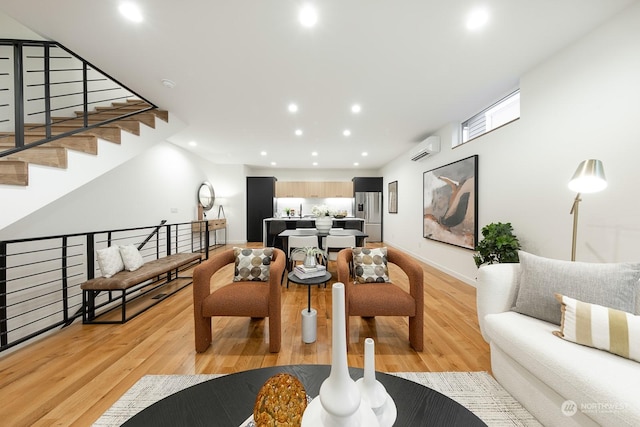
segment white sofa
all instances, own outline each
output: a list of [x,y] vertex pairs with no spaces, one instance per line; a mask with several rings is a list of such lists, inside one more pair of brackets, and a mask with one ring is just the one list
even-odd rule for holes
[[[545,426],[640,426],[640,363],[604,351],[570,342],[553,335],[552,331],[561,329],[558,325],[512,311],[518,295],[521,268],[520,264],[494,264],[480,267],[477,284],[477,310],[483,338],[490,344],[492,372],[497,381]],[[635,314],[640,313],[640,296],[635,303]]]

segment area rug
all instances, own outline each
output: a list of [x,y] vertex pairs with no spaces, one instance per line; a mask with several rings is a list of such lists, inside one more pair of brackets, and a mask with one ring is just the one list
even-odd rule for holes
[[[406,372],[390,374],[413,381],[438,391],[463,405],[475,414],[489,426],[542,426],[539,422],[527,411],[486,372]],[[108,410],[92,425],[99,427],[112,427],[119,426],[140,411],[161,399],[188,387],[221,376],[219,375],[146,375],[135,384]]]

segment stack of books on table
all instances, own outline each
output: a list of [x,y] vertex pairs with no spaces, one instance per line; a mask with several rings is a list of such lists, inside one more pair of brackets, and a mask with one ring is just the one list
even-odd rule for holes
[[297,265],[294,269],[294,273],[298,278],[303,279],[308,279],[310,278],[324,276],[326,272],[326,266],[318,264],[314,267],[306,267],[303,265]]

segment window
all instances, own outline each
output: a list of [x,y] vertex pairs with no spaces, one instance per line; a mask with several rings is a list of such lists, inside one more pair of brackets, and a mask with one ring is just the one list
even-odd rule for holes
[[461,136],[460,140],[456,145],[460,145],[513,121],[520,117],[520,92],[517,90],[484,110],[465,121],[461,123]]

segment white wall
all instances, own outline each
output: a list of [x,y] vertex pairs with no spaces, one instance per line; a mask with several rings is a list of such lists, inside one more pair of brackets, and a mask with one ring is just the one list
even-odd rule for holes
[[603,193],[583,194],[580,209],[577,252],[577,261],[603,262],[638,261],[640,257],[640,202],[635,190],[640,174],[637,164],[640,157],[640,27],[640,5],[636,5],[521,77],[521,119],[504,127],[455,149],[449,143],[456,133],[457,125],[447,125],[437,132],[442,138],[442,151],[422,162],[411,162],[407,156],[400,156],[382,169],[385,183],[398,180],[398,215],[385,213],[385,240],[401,248],[471,284],[475,281],[477,270],[472,258],[473,252],[422,238],[421,218],[422,208],[422,176],[423,172],[475,154],[479,154],[479,228],[491,222],[511,222],[525,250],[550,258],[569,259],[571,249],[572,217],[569,213],[575,195],[568,190],[567,184],[581,160],[592,158],[602,159],[609,186]]
[[228,223],[228,242],[246,242],[245,215],[243,207],[245,180],[243,166],[215,165],[200,159],[187,151],[167,142],[159,142],[148,150],[72,192],[39,209],[8,227],[0,231],[0,239],[22,238],[152,225],[157,224],[163,219],[167,219],[169,223],[186,222],[197,219],[197,191],[201,182],[208,180],[212,183],[217,195],[216,206],[207,214],[211,218],[217,217],[218,205],[222,199]]

